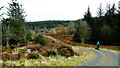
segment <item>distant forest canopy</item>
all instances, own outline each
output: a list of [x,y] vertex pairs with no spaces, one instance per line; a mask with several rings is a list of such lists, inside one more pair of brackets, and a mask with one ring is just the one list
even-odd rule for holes
[[[91,34],[88,40],[87,39],[85,43],[89,43],[94,44],[98,41],[102,42],[101,43],[101,44],[108,45],[120,45],[120,2],[119,0],[118,5],[117,7],[114,3],[112,4],[106,4],[106,8],[107,9],[103,10],[102,5],[101,3],[99,7],[98,5],[97,13],[96,11],[97,15],[96,17],[92,17],[92,14],[90,10],[90,9],[89,5],[88,8],[84,15],[84,17],[85,18],[71,21],[70,20],[64,21],[65,20],[61,21],[55,21],[57,20],[49,21],[44,21],[32,22],[28,22],[29,26],[33,28],[38,27],[38,28],[42,28],[46,27],[47,29],[49,28],[53,28],[57,26],[59,25],[57,24],[62,24],[64,26],[68,26],[68,23],[71,22],[75,23],[75,27],[77,27],[80,20],[85,21],[86,21],[88,25],[89,25],[91,29],[91,33],[89,34]],[[78,28],[78,32],[77,30],[74,32],[79,34],[76,34],[75,39],[79,37],[80,38],[82,38],[78,35],[80,35],[79,30],[82,30]],[[81,42],[81,39],[77,39],[77,41]],[[82,28],[86,28],[88,27],[84,27]]]
[[79,20],[49,20],[47,21],[37,21],[31,22],[27,22],[30,28],[33,29],[36,27],[41,28],[42,28],[46,27],[47,29],[56,27],[57,26],[60,24],[64,26],[68,26],[68,23],[72,22],[76,24],[78,21]]

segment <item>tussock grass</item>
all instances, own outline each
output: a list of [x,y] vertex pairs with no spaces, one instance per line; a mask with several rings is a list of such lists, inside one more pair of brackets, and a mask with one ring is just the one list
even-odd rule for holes
[[84,50],[78,49],[80,48],[74,48],[73,46],[73,48],[76,52],[80,54],[80,56],[75,56],[77,55],[73,56],[67,58],[63,56],[58,55],[54,56],[45,57],[41,55],[40,54],[40,58],[38,59],[32,59],[26,60],[28,59],[22,59],[15,61],[7,61],[4,63],[8,66],[74,66],[79,65],[79,64],[91,59],[95,57],[95,56],[92,52]]
[[[63,56],[58,55],[54,56],[44,57],[46,56],[38,55],[41,56],[37,59],[32,59],[26,60],[28,59],[22,59],[15,61],[7,61],[3,63],[7,65],[5,66],[74,66],[79,65],[84,62],[89,60],[95,57],[95,54],[90,51],[85,50],[78,48],[80,47],[76,48],[75,46],[70,45],[68,46],[72,46],[73,50],[77,53],[79,54],[79,56],[75,56],[77,55],[73,56],[67,58]],[[51,37],[53,39],[59,42],[60,43],[65,44],[63,45],[68,45],[64,43],[57,39],[55,39]]]

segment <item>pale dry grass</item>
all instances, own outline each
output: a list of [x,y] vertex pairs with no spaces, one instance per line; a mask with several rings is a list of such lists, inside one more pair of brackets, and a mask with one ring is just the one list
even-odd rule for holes
[[[54,56],[45,57],[41,55],[40,54],[40,58],[38,59],[32,59],[26,60],[28,59],[22,59],[15,61],[7,61],[4,63],[8,66],[75,66],[80,64],[95,57],[95,56],[92,52],[84,50],[78,48],[74,48],[73,46],[73,48],[76,52],[80,54],[80,56],[75,56],[77,55],[73,56],[67,58],[63,56],[58,55]],[[0,62],[2,62],[1,60]]]

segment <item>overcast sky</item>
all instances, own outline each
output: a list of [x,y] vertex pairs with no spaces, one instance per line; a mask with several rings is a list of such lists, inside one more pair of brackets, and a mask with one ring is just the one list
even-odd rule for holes
[[[120,0],[18,0],[19,3],[22,3],[23,7],[25,10],[27,15],[26,20],[29,21],[36,21],[51,20],[77,20],[81,18],[83,18],[83,16],[87,10],[88,6],[90,6],[90,10],[92,14],[92,16],[96,16],[97,10],[98,8],[100,3],[102,3],[102,6],[104,10],[106,5],[106,4],[110,3],[111,4],[115,3],[117,8],[118,4],[118,1]],[[8,7],[8,2],[11,2],[11,0],[0,0],[0,6],[4,6]],[[6,12],[7,11],[5,7],[2,11],[0,11],[0,13],[2,12]]]

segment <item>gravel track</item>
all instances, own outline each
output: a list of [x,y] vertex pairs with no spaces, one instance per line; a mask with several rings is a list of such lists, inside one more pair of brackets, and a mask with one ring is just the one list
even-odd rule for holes
[[[77,66],[118,66],[118,54],[119,53],[105,50],[99,50],[93,49],[83,48],[79,47],[80,49],[89,50],[87,51],[92,51],[96,56],[96,57],[83,63]],[[57,42],[61,42],[49,36],[45,36],[52,39]]]
[[83,63],[77,66],[118,66],[118,54],[119,53],[110,51],[102,50],[89,49],[85,48],[79,48],[82,49],[92,51],[96,56],[96,57],[90,60],[88,60],[88,61]]

